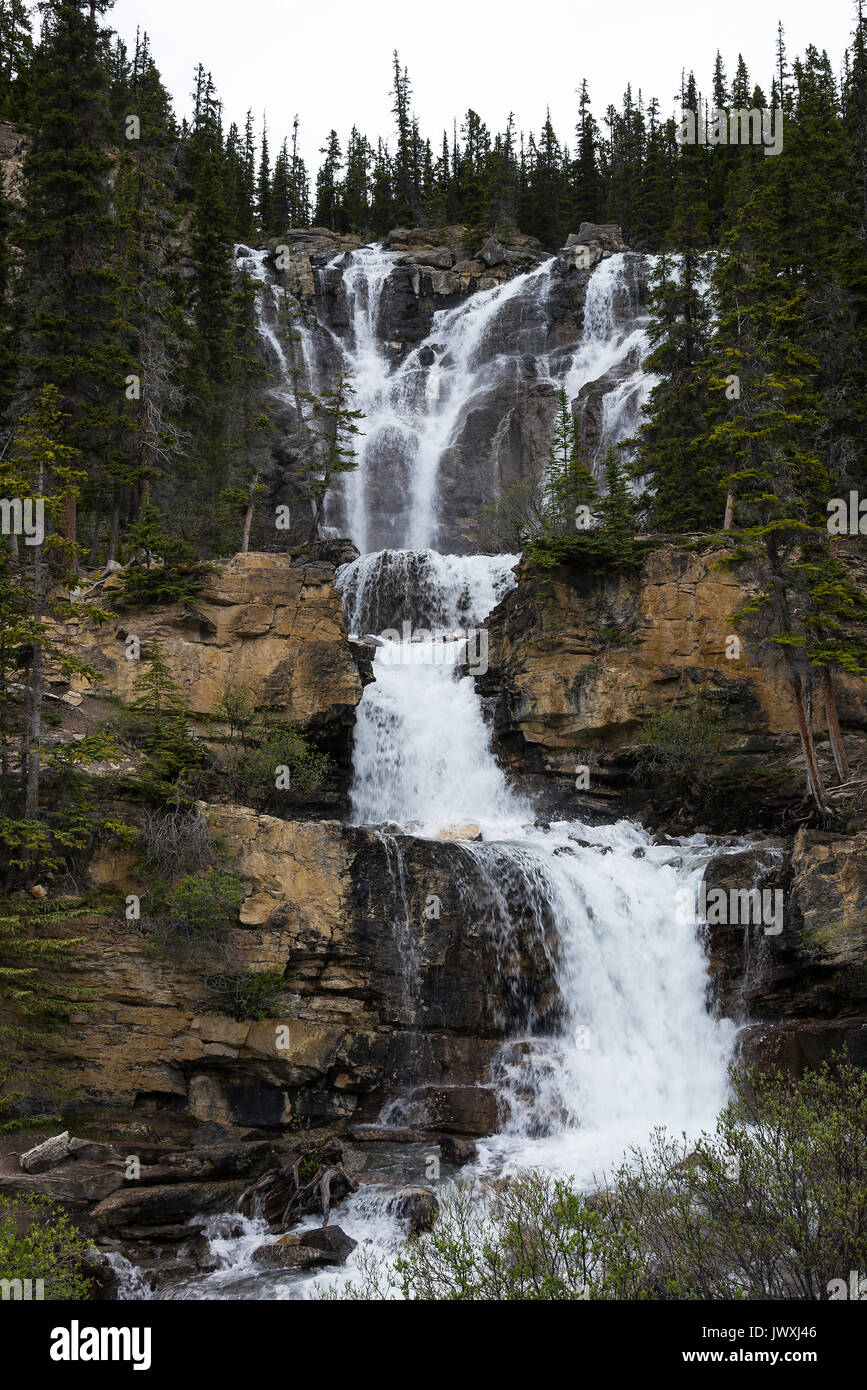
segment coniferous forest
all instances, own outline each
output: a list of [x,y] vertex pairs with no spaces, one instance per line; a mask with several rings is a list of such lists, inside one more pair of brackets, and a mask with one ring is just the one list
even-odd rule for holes
[[[130,52],[110,30],[110,4],[50,0],[34,28],[23,0],[3,0],[0,12],[0,115],[26,137],[20,195],[0,203],[0,279],[5,307],[0,363],[0,407],[6,444],[47,385],[58,389],[62,442],[75,452],[75,499],[65,503],[68,565],[112,560],[148,500],[164,513],[171,531],[206,554],[231,550],[261,447],[266,374],[257,357],[250,286],[232,277],[232,243],[280,238],[291,228],[319,226],[375,240],[397,226],[467,225],[478,243],[498,229],[517,228],[554,251],[581,222],[618,223],[630,247],[660,253],[650,367],[663,376],[639,448],[640,471],[654,484],[648,522],[656,530],[706,529],[717,525],[732,455],[724,380],[738,353],[749,351],[754,371],[773,368],[788,384],[775,427],[796,430],[835,494],[864,480],[865,318],[867,311],[867,33],[860,16],[840,75],[817,48],[789,56],[782,27],[765,72],[750,74],[738,55],[717,55],[712,72],[686,71],[684,109],[781,108],[787,133],[782,153],[678,144],[676,116],[628,85],[620,108],[594,114],[588,82],[580,81],[573,130],[556,132],[547,117],[538,131],[494,130],[472,109],[440,136],[423,130],[413,110],[410,74],[393,55],[393,131],[384,136],[332,131],[316,171],[298,154],[299,122],[286,134],[264,130],[251,109],[243,128],[224,123],[216,74],[194,72],[191,115],[177,120],[145,34]],[[712,323],[704,288],[711,251],[720,312]],[[683,277],[671,277],[670,254],[684,256]],[[754,343],[734,342],[747,315]],[[142,379],[138,399],[129,399],[128,377]]]

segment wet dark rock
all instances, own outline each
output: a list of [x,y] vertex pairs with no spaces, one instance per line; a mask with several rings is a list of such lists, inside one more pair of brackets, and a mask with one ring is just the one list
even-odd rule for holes
[[302,1248],[318,1251],[329,1257],[330,1262],[343,1264],[359,1242],[349,1236],[338,1225],[328,1225],[319,1228],[307,1229],[297,1233],[288,1233],[280,1237],[276,1243],[279,1248]]
[[436,1220],[439,1208],[438,1199],[430,1190],[422,1187],[410,1187],[404,1189],[388,1202],[388,1211],[404,1224],[410,1235],[416,1235],[431,1230]]
[[426,1128],[480,1137],[495,1132],[498,1126],[498,1106],[495,1090],[484,1086],[448,1086],[440,1087],[428,1086],[419,1088],[417,1098]]
[[116,1191],[95,1207],[92,1214],[101,1231],[121,1231],[143,1227],[167,1226],[177,1221],[185,1221],[194,1214],[218,1212],[233,1207],[246,1186],[243,1179],[221,1182],[190,1182]]
[[459,1166],[463,1166],[475,1162],[478,1155],[477,1144],[471,1139],[463,1138],[453,1135],[443,1135],[440,1140],[440,1148],[442,1157],[446,1162]]
[[258,1247],[253,1252],[251,1258],[256,1265],[270,1269],[307,1268],[334,1263],[333,1259],[328,1253],[309,1246],[297,1245],[282,1245],[278,1243]]

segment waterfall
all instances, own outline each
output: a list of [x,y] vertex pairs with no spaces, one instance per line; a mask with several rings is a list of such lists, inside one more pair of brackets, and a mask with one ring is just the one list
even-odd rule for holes
[[417,551],[402,550],[372,552],[342,567],[337,576],[351,633],[377,633],[397,627],[405,620],[418,627],[468,627],[480,624],[514,582],[513,570],[520,558],[517,554],[492,557],[443,555],[431,550]]
[[349,313],[349,334],[344,346],[345,365],[352,375],[356,393],[354,405],[365,413],[358,444],[359,466],[343,480],[341,497],[333,500],[327,519],[343,520],[347,531],[363,553],[378,546],[404,545],[416,550],[436,545],[439,535],[437,484],[442,459],[466,425],[472,410],[507,379],[516,392],[524,379],[539,380],[546,375],[544,355],[548,330],[547,303],[553,259],[494,288],[476,293],[455,307],[436,311],[428,337],[395,365],[378,330],[382,301],[399,256],[376,247],[366,247],[338,258],[332,264],[341,266]]
[[631,435],[641,422],[641,408],[658,379],[643,369],[642,364],[651,347],[647,332],[649,317],[644,301],[646,280],[655,258],[620,252],[601,262],[594,271],[588,283],[584,314],[584,332],[565,373],[565,387],[572,401],[594,383],[602,383],[600,436],[593,460],[597,470],[608,447]]
[[[256,297],[257,330],[267,345],[271,359],[276,361],[280,374],[280,379],[273,391],[284,399],[290,399],[289,383],[290,365],[283,342],[277,328],[279,320],[279,290],[270,278],[266,266],[268,251],[257,250],[238,244],[234,249],[239,269],[261,284],[263,288]],[[294,325],[293,330],[300,349],[306,383],[309,388],[315,382],[310,329],[302,322]]]
[[[330,515],[348,525],[363,554],[337,573],[350,630],[374,641],[373,675],[358,706],[354,738],[350,820],[379,834],[392,887],[393,932],[410,1035],[419,975],[418,930],[409,908],[403,835],[436,839],[472,825],[478,837],[448,846],[461,910],[490,929],[508,1015],[489,1081],[498,1091],[502,1120],[500,1132],[480,1141],[478,1171],[500,1173],[531,1166],[569,1174],[587,1188],[658,1125],[692,1134],[712,1125],[725,1096],[735,1025],[709,1013],[707,963],[698,929],[680,922],[674,909],[680,890],[695,888],[712,850],[701,835],[662,845],[632,822],[593,827],[578,820],[539,825],[531,803],[511,786],[496,757],[472,670],[483,670],[487,616],[515,582],[516,556],[448,555],[437,552],[439,480],[449,449],[481,401],[508,378],[512,392],[491,438],[495,452],[503,443],[517,385],[565,380],[571,397],[595,385],[601,394],[602,444],[629,432],[652,381],[639,367],[647,345],[643,292],[646,259],[625,254],[604,260],[589,277],[581,341],[551,346],[547,311],[554,261],[436,314],[426,341],[396,361],[383,342],[380,319],[398,255],[370,246],[334,260],[346,291],[349,336],[340,342],[365,417],[357,474],[349,474]],[[221,1245],[216,1224],[208,1235],[222,1268],[183,1296],[304,1297],[314,1281],[307,1274],[262,1273],[249,1262],[255,1241],[268,1238],[250,1223]],[[390,1157],[380,1181],[365,1184],[331,1214],[360,1244],[390,1258],[402,1237],[390,1208],[396,1182],[419,1182],[407,1154]],[[538,935],[539,955],[553,970],[560,1003],[540,1019],[523,996],[515,949],[518,922]],[[412,1119],[412,1089],[385,1104],[382,1122]],[[322,1283],[339,1283],[354,1272],[358,1252],[343,1270],[317,1276]],[[266,284],[263,253],[245,253],[246,266]],[[282,349],[264,312],[259,326],[279,360]],[[422,1065],[423,1049],[409,1046],[412,1063]]]
[[[511,788],[494,755],[474,681],[462,669],[464,643],[426,633],[403,641],[389,636],[376,651],[373,682],[361,698],[355,731],[352,818],[358,824],[387,822],[430,839],[470,822],[481,830],[482,842],[461,845],[503,922],[503,969],[508,972],[508,909],[500,886],[510,874],[521,878],[527,903],[542,906],[561,943],[555,969],[562,1000],[562,1021],[554,1035],[538,1037],[529,1027],[500,1049],[493,1069],[504,1112],[504,1131],[482,1145],[488,1163],[554,1166],[590,1182],[595,1166],[613,1163],[630,1142],[644,1139],[658,1123],[693,1132],[712,1122],[726,1095],[726,1072],[735,1026],[708,1013],[706,958],[696,927],[680,924],[673,909],[679,889],[695,887],[711,850],[699,835],[677,847],[656,845],[641,827],[625,822],[598,828],[575,821],[537,827],[531,806]],[[432,581],[432,594],[408,596],[407,611],[443,611],[444,593],[436,584],[437,568],[422,564],[403,574],[422,587]],[[475,556],[477,617],[483,593],[506,583],[501,560]],[[462,614],[454,608],[444,614],[448,627],[460,628]],[[343,583],[357,582],[357,562],[343,571]]]

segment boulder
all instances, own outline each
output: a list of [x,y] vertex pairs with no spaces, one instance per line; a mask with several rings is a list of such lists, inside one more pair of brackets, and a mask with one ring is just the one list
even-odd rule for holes
[[478,253],[478,257],[489,268],[502,264],[507,259],[507,253],[505,248],[497,238],[492,236],[485,241]]
[[438,1200],[434,1193],[424,1187],[409,1187],[404,1189],[388,1202],[388,1212],[404,1223],[410,1235],[417,1235],[432,1228],[436,1220],[439,1208]]
[[449,826],[438,832],[436,839],[440,841],[470,841],[479,842],[483,839],[479,826],[473,823],[468,823],[463,825]]
[[493,1089],[483,1086],[423,1086],[416,1093],[416,1098],[420,1105],[424,1127],[480,1137],[496,1132],[498,1123],[498,1111],[497,1096]]
[[478,1153],[477,1146],[474,1140],[451,1135],[443,1135],[440,1140],[440,1149],[443,1160],[456,1166],[462,1166],[473,1162],[477,1159]]
[[307,1268],[334,1263],[333,1257],[326,1252],[313,1247],[298,1245],[282,1245],[278,1243],[257,1247],[252,1254],[252,1261],[259,1266],[272,1269]]
[[92,1213],[101,1231],[114,1231],[129,1228],[162,1226],[176,1222],[185,1222],[193,1215],[201,1213],[213,1213],[233,1208],[246,1185],[243,1179],[219,1182],[192,1182],[167,1184],[150,1187],[128,1188],[115,1192],[97,1205]]
[[449,247],[431,247],[408,253],[407,258],[410,263],[422,267],[429,267],[440,270],[450,270],[455,259]]
[[19,1162],[21,1169],[30,1174],[36,1174],[44,1172],[54,1167],[68,1157],[70,1145],[70,1136],[67,1130],[44,1141],[20,1156]]
[[312,1249],[328,1256],[331,1262],[343,1264],[359,1242],[348,1236],[338,1225],[327,1225],[313,1229],[308,1229],[296,1234],[288,1233],[280,1237],[276,1243],[279,1247]]

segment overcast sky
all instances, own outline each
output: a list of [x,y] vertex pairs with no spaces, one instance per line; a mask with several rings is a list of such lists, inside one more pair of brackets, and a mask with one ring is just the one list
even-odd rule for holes
[[811,43],[828,52],[837,73],[852,29],[854,6],[845,0],[727,0],[718,4],[696,0],[551,0],[537,4],[501,0],[491,5],[465,0],[325,0],[321,3],[280,0],[117,0],[110,22],[131,45],[138,25],[150,34],[154,56],[180,116],[189,111],[194,69],[199,60],[212,72],[228,120],[242,124],[247,108],[267,114],[272,150],[290,130],[295,111],[300,115],[303,153],[313,168],[330,127],[337,129],[342,143],[354,122],[368,137],[391,136],[391,52],[396,47],[412,81],[414,107],[423,131],[434,140],[472,105],[493,130],[514,110],[518,129],[539,130],[548,105],[558,134],[571,143],[575,117],[575,90],[582,76],[587,76],[595,113],[600,118],[609,102],[618,104],[627,82],[660,99],[664,116],[672,113],[682,67],[693,67],[703,91],[708,92],[716,48],[721,50],[730,77],[739,51],[743,53],[752,78],[768,88],[773,65],[777,20],[783,16],[790,59]]

